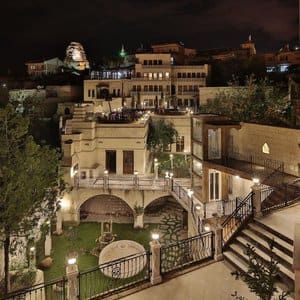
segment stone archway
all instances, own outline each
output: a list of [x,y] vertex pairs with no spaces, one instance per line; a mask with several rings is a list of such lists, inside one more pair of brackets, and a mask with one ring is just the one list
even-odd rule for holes
[[111,220],[116,223],[133,223],[134,221],[133,211],[129,205],[122,199],[116,196],[112,195],[97,195],[87,199],[80,207],[80,221],[91,221],[91,222],[95,221],[99,222],[112,219]]
[[163,215],[171,214],[176,215],[177,215],[183,218],[183,222],[186,223],[187,221],[187,213],[183,207],[171,196],[164,196],[154,200],[145,207],[144,214],[146,221],[150,222],[159,222],[159,221]]

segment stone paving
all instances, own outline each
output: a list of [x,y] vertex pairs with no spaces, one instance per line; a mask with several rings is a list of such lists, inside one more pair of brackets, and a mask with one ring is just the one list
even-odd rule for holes
[[245,283],[240,280],[235,280],[234,276],[231,275],[232,270],[225,262],[217,262],[172,279],[166,282],[146,289],[131,295],[121,298],[124,300],[227,300],[231,299],[248,300],[253,300],[258,298],[252,293],[251,293]]

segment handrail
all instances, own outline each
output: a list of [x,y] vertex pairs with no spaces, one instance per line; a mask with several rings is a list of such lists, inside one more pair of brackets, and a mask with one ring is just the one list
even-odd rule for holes
[[227,217],[221,225],[222,227],[222,240],[223,248],[229,241],[240,229],[250,218],[253,214],[253,192],[251,191],[237,207],[230,216]]

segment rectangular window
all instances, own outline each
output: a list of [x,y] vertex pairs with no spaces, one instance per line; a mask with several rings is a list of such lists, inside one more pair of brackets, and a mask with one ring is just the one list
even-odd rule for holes
[[143,64],[146,65],[148,64],[147,60],[144,60]]
[[182,76],[181,72],[180,74],[179,72],[177,75],[178,78],[181,78]]
[[147,92],[148,90],[148,86],[146,84],[144,87],[144,91]]
[[149,73],[148,76],[151,81],[152,79],[152,73]]
[[158,89],[159,87],[159,91],[162,91],[163,89],[162,85],[159,85]]
[[151,85],[149,85],[149,91],[153,91],[153,86]]
[[90,99],[91,95],[91,90],[89,88],[88,92],[88,96]]
[[157,75],[159,75],[157,73],[153,73],[153,79],[157,79]]
[[159,75],[159,80],[163,80],[162,79],[163,74],[161,73],[157,74]]
[[92,90],[92,98],[95,98],[95,90]]
[[184,99],[184,106],[189,106],[189,99]]
[[194,77],[195,79],[196,75],[193,71],[192,76],[193,79]]
[[166,79],[169,79],[170,74],[171,73],[167,72],[165,74]]
[[176,152],[183,152],[184,150],[184,136],[178,136],[176,139]]
[[139,85],[137,85],[137,91],[141,91],[141,86]]
[[135,91],[137,90],[136,84],[135,86],[134,84],[132,90]]
[[158,64],[161,65],[162,65],[162,60],[158,60]]
[[183,102],[181,98],[180,97],[177,101],[179,107],[181,107],[183,104]]
[[201,73],[198,73],[196,74],[198,79],[199,78],[201,77]]

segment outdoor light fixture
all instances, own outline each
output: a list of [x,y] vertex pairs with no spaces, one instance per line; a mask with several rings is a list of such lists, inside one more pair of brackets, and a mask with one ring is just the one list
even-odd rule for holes
[[194,193],[195,192],[190,189],[188,189],[187,193],[189,197],[190,199]]
[[208,232],[212,229],[211,228],[209,224],[205,224],[203,228],[204,228],[204,231]]
[[156,158],[154,158],[154,162],[157,163],[158,161],[158,159]]
[[165,177],[168,178],[169,178],[169,172],[165,172]]
[[151,239],[155,241],[159,240],[159,236],[160,238],[159,233],[153,232],[151,236],[153,238]]
[[254,184],[259,184],[260,182],[259,178],[253,178],[252,180]]
[[104,170],[104,175],[108,175],[108,170]]
[[236,180],[237,179],[240,179],[240,176],[239,175],[235,175]]
[[170,172],[169,177],[172,178],[174,174],[172,172],[171,174]]
[[173,159],[174,155],[172,154],[169,155],[170,159]]
[[138,171],[134,171],[134,175],[137,176],[138,175]]
[[77,260],[75,257],[71,257],[73,258],[69,258],[68,261],[67,259],[68,265],[72,265],[76,264]]
[[34,252],[35,251],[35,247],[30,247],[30,252]]
[[201,208],[201,205],[197,204],[195,207],[197,211],[198,209],[198,212]]

